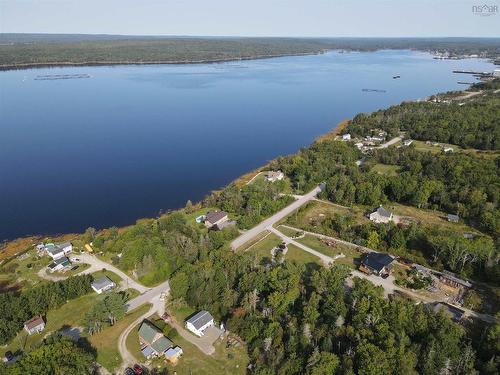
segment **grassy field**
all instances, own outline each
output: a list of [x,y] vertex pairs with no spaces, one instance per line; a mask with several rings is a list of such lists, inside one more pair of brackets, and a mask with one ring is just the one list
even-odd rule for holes
[[291,261],[296,261],[297,263],[309,265],[307,264],[314,264],[320,266],[323,264],[318,257],[315,256],[292,244],[288,244],[288,251],[285,257],[286,260]]
[[3,355],[7,351],[11,351],[14,353],[20,350],[28,351],[38,345],[49,332],[57,331],[66,326],[77,327],[82,326],[84,318],[87,313],[100,297],[97,294],[93,293],[70,301],[59,308],[48,312],[46,318],[46,329],[41,333],[30,336],[23,330],[16,336],[9,345],[0,348],[0,355]]
[[[288,216],[284,221],[284,223],[297,228],[302,229],[312,228],[323,221],[327,218],[332,217],[336,214],[347,215],[349,214],[354,216],[357,222],[361,223],[365,223],[369,221],[364,215],[366,208],[362,207],[357,207],[349,208],[336,205],[322,201],[312,201],[297,211]],[[329,236],[330,233],[323,233]]]
[[412,206],[408,206],[396,203],[391,203],[385,208],[387,208],[393,211],[395,215],[403,216],[407,217],[411,220],[422,223],[422,224],[427,226],[438,227],[461,233],[466,232],[478,233],[477,231],[463,223],[452,223],[447,221],[446,217],[446,213],[437,210],[421,209]]
[[176,336],[174,340],[175,344],[180,346],[184,353],[176,366],[168,365],[169,373],[174,371],[179,375],[189,375],[193,374],[200,375],[225,374],[231,375],[234,374],[245,374],[249,359],[244,345],[240,345],[236,347],[226,347],[226,342],[219,342],[214,343],[215,349],[215,353],[209,356],[204,354],[195,346],[180,336]]
[[465,149],[459,146],[451,144],[441,143],[435,145],[436,142],[432,142],[429,144],[423,141],[416,141],[416,140],[412,143],[417,151],[426,151],[434,153],[434,154],[441,153],[445,147],[449,147],[453,149],[453,152],[458,152],[468,154],[472,156],[484,158],[489,158],[494,159],[500,156],[500,151],[489,150]]
[[317,237],[311,235],[307,235],[303,238],[296,241],[299,242],[323,254],[328,256],[333,257],[342,253],[346,257],[337,259],[334,263],[344,264],[352,268],[356,268],[356,261],[362,254],[354,248],[346,245],[340,244],[335,244],[335,247],[329,246]]
[[396,165],[392,165],[382,164],[378,163],[373,166],[372,171],[376,172],[382,175],[391,176],[395,176],[399,174],[400,168],[400,167]]
[[106,328],[99,333],[89,337],[88,338],[93,347],[97,348],[97,361],[103,366],[110,371],[118,367],[121,363],[122,359],[118,350],[118,339],[122,331],[127,327],[135,320],[139,317],[144,314],[150,309],[150,305],[143,305],[125,316],[122,320],[118,321],[114,326]]
[[282,242],[282,239],[276,235],[271,232],[268,236],[263,239],[252,246],[248,251],[256,254],[262,260],[266,260],[271,261],[271,250]]
[[236,251],[245,251],[252,247],[257,243],[261,241],[269,235],[270,233],[269,231],[265,230],[254,237],[250,240],[245,243],[239,247]]
[[35,250],[32,249],[5,263],[0,269],[0,282],[2,285],[2,290],[16,289],[15,284],[19,287],[24,286],[31,286],[43,281],[43,280],[38,277],[37,272],[45,267],[50,263],[50,259],[47,257],[38,257]]

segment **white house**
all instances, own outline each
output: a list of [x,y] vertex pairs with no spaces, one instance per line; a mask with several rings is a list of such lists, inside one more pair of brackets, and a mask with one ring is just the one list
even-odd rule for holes
[[200,337],[204,336],[204,331],[209,327],[215,325],[214,319],[211,314],[207,311],[204,310],[197,313],[187,320],[186,319],[185,325],[187,329],[196,335]]
[[284,176],[283,172],[279,171],[270,171],[266,173],[265,177],[265,181],[272,182],[278,181],[283,179],[284,177]]
[[91,286],[94,291],[99,294],[114,288],[116,284],[106,276],[104,276],[99,279],[91,283]]
[[443,150],[445,153],[449,153],[454,151],[454,149],[450,147],[444,147]]
[[65,242],[63,243],[57,244],[55,245],[51,243],[43,245],[43,247],[41,248],[37,247],[39,253],[44,253],[48,255],[53,259],[56,260],[63,257],[72,252],[72,244],[69,242]]
[[393,221],[394,218],[392,212],[386,210],[381,204],[377,209],[369,215],[369,219],[374,222],[377,223],[387,223],[391,221]]
[[348,132],[348,134],[343,134],[342,136],[342,140],[345,141],[351,140],[351,136]]
[[45,322],[41,316],[36,316],[31,319],[25,322],[24,324],[24,328],[28,333],[30,335],[37,333],[39,333],[44,330],[45,326]]
[[55,260],[48,265],[48,268],[51,273],[55,272],[59,272],[69,268],[71,267],[71,263],[69,259],[66,257],[62,257]]
[[403,145],[406,146],[410,146],[413,142],[413,140],[411,139],[407,139],[403,141]]

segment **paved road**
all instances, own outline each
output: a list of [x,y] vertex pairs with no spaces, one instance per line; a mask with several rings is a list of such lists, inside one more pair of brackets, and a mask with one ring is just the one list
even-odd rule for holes
[[386,148],[402,140],[402,137],[398,136],[377,147],[374,147],[380,149]]
[[165,293],[165,296],[169,294],[170,290],[169,282],[168,280],[153,288],[149,289],[142,294],[130,300],[127,304],[127,311],[130,311],[136,308],[145,303],[149,303],[157,297],[161,296],[161,293]]
[[277,222],[290,214],[301,206],[315,198],[320,191],[325,187],[321,185],[314,189],[310,192],[302,196],[294,202],[287,206],[277,213],[262,222],[253,228],[247,231],[235,239],[231,244],[231,248],[235,250],[256,236],[256,235],[270,227]]

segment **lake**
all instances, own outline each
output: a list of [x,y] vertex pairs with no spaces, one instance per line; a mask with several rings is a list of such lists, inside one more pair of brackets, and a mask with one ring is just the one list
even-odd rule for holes
[[[239,176],[280,155],[292,153],[309,144],[318,136],[329,131],[344,119],[406,100],[423,98],[434,93],[465,88],[456,81],[472,81],[469,76],[453,74],[453,69],[493,70],[492,63],[477,59],[453,60],[434,60],[430,54],[408,51],[380,51],[363,53],[346,53],[332,52],[320,55],[213,64],[53,68],[0,72],[0,240],[31,234],[47,234],[82,231],[91,226],[98,228],[131,224],[138,218],[156,216],[160,210],[182,207],[188,199],[196,202],[212,190],[223,186]],[[37,80],[38,75],[89,74],[91,78],[49,80]],[[362,92],[363,88],[386,90],[386,92]]]

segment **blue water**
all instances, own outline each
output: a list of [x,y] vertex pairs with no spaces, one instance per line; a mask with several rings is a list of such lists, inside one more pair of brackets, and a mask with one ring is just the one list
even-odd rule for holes
[[[405,51],[380,51],[368,53],[329,53],[322,55],[197,65],[90,67],[41,69],[0,72],[0,240],[31,234],[46,234],[81,231],[90,226],[99,228],[132,223],[138,218],[156,215],[160,210],[183,206],[187,200],[197,201],[212,190],[223,186],[238,176],[280,155],[292,153],[309,144],[319,135],[331,130],[340,121],[361,112],[376,110],[409,99],[417,99],[438,92],[465,88],[456,81],[472,79],[451,73],[455,69],[493,70],[493,65],[482,60],[439,61],[424,53]],[[38,75],[89,73],[93,78],[49,81],[34,80]],[[386,93],[362,92],[362,88],[384,89]],[[402,79],[391,79],[398,73]]]

